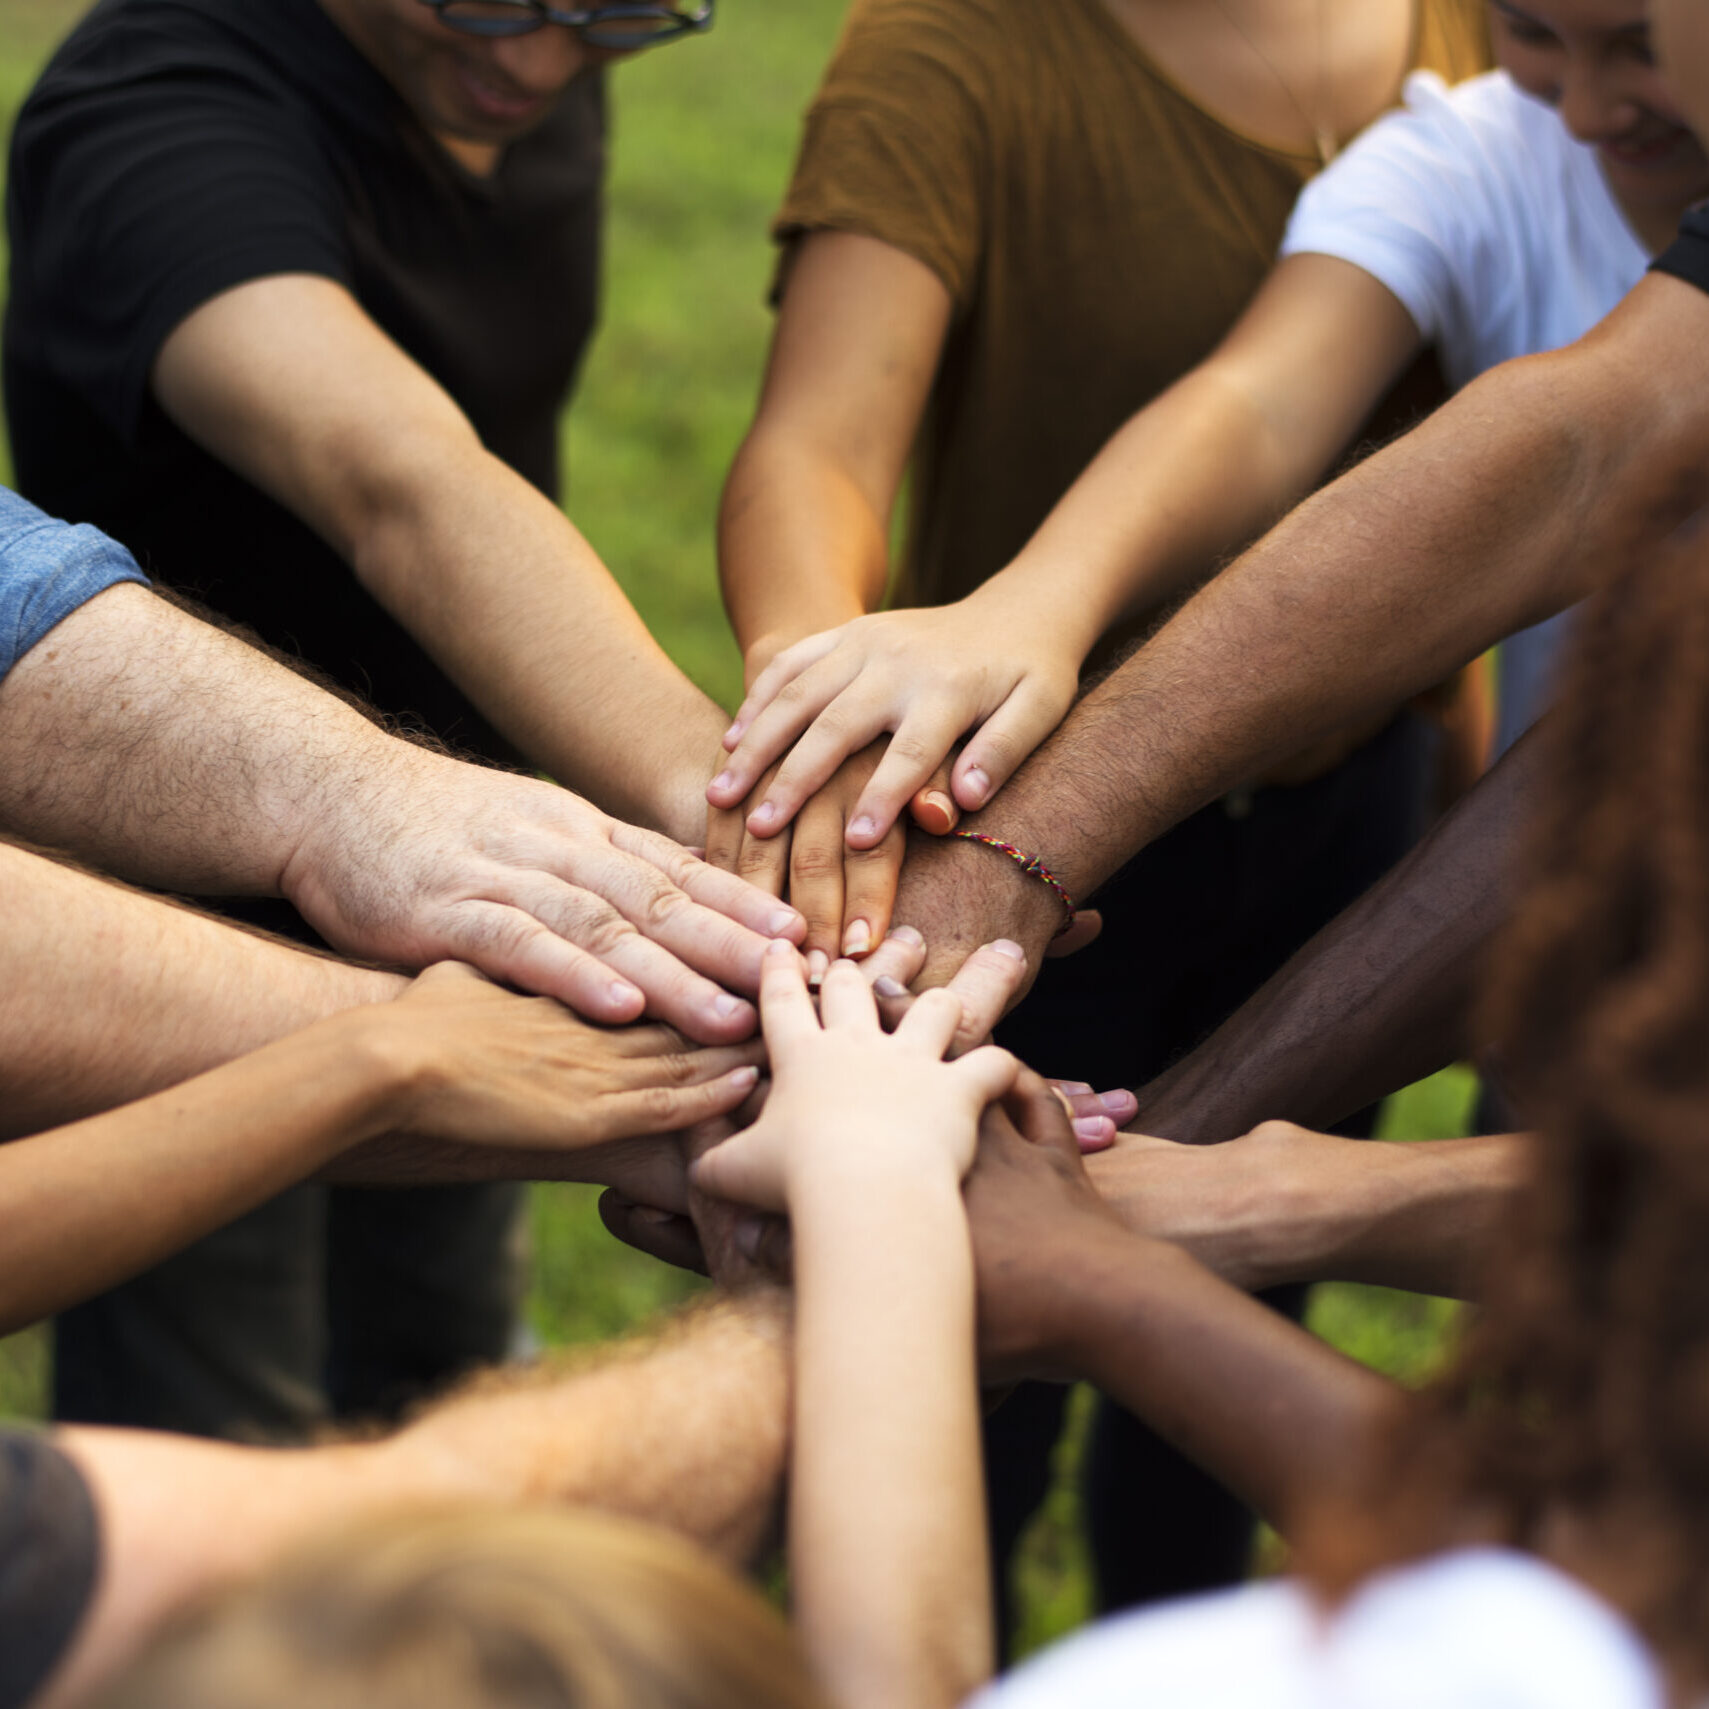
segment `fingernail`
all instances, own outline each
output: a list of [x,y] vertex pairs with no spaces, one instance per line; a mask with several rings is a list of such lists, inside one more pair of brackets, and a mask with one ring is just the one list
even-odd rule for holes
[[734,781],[732,773],[728,770],[723,770],[712,781],[710,789],[722,791],[728,789]]
[[815,949],[808,952],[807,960],[807,981],[810,988],[817,989],[822,983],[829,965],[829,959],[823,951]]
[[637,1221],[656,1226],[674,1221],[673,1213],[651,1206],[636,1204],[631,1214]]
[[848,836],[869,837],[876,832],[876,822],[870,815],[862,814],[852,821],[848,827]]
[[799,922],[801,917],[793,910],[785,909],[773,914],[768,923],[768,930],[772,936],[779,937],[793,929]]
[[724,992],[715,998],[712,1006],[715,1013],[721,1018],[727,1020],[732,1018],[749,1007],[744,1000]]
[[1000,939],[994,941],[990,947],[998,953],[1012,959],[1025,962],[1025,953],[1019,944],[1007,939]]
[[925,805],[935,808],[947,818],[954,817],[955,806],[951,798],[942,791],[932,790],[925,793],[922,799]]
[[855,920],[845,934],[842,947],[844,956],[851,956],[863,954],[871,947],[871,928],[865,920]]
[[770,825],[777,816],[777,809],[770,801],[761,804],[750,817],[749,823],[751,827],[757,828]]
[[983,804],[990,790],[990,782],[988,774],[981,767],[971,767],[964,775],[964,783],[977,802]]
[[734,746],[739,739],[743,728],[742,722],[738,719],[727,729],[722,739],[723,744],[728,748]]
[[1115,1111],[1127,1109],[1133,1101],[1131,1093],[1123,1091],[1112,1091],[1100,1095],[1099,1102],[1106,1110]]
[[767,944],[765,954],[769,957],[779,958],[794,954],[794,946],[785,939],[781,938],[774,938]]
[[1089,1094],[1092,1089],[1089,1083],[1062,1081],[1058,1083],[1063,1091],[1071,1095],[1082,1095]]
[[893,976],[885,975],[874,981],[873,990],[879,995],[886,998],[894,998],[906,995],[907,988]]
[[901,941],[916,946],[923,946],[924,942],[922,934],[915,928],[910,925],[904,925],[893,928],[888,934],[889,939]]
[[734,1070],[730,1077],[731,1086],[745,1092],[757,1082],[759,1071],[757,1067],[750,1065]]
[[642,995],[636,987],[623,980],[613,980],[608,988],[611,999],[620,1004],[628,1004]]
[[1113,1122],[1108,1117],[1100,1116],[1075,1118],[1071,1125],[1077,1138],[1082,1141],[1097,1141],[1112,1138],[1115,1131]]
[[749,1216],[738,1220],[732,1231],[732,1239],[741,1255],[750,1262],[757,1262],[763,1233],[763,1223],[759,1217]]

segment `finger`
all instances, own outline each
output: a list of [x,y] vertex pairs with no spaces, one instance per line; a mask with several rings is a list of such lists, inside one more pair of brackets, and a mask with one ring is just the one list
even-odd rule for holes
[[936,836],[946,835],[955,829],[960,820],[960,810],[950,792],[950,773],[947,765],[941,765],[929,780],[915,795],[910,803],[910,815],[914,823],[927,833]]
[[1055,959],[1072,954],[1093,942],[1101,933],[1103,922],[1101,913],[1095,909],[1078,909],[1070,926],[1046,947],[1044,953],[1047,958]]
[[886,989],[880,995],[899,997],[906,995],[906,988],[923,968],[926,957],[925,941],[918,930],[910,926],[901,926],[890,931],[872,952],[860,964],[863,975],[877,992],[880,980],[886,982]]
[[698,1191],[733,1203],[751,1205],[764,1210],[781,1211],[786,1208],[778,1189],[774,1170],[747,1140],[745,1130],[703,1154],[689,1166],[690,1181]]
[[1024,952],[1013,941],[1001,939],[980,948],[967,958],[946,987],[960,998],[963,1014],[952,1048],[952,1055],[969,1049],[985,1040],[1021,988],[1027,971]]
[[673,1132],[715,1116],[725,1115],[739,1107],[757,1083],[759,1071],[756,1065],[738,1067],[704,1082],[681,1085],[655,1085],[609,1094],[601,1098],[592,1116],[598,1129],[591,1142]]
[[717,805],[732,805],[750,792],[764,771],[783,757],[858,677],[862,663],[852,650],[823,659],[784,685],[770,703],[754,716],[721,771],[708,788],[708,799]]
[[1062,1100],[1049,1083],[1032,1071],[1023,1067],[1016,1077],[1014,1086],[1004,1099],[1004,1108],[1027,1141],[1078,1159],[1080,1148]]
[[793,1250],[790,1224],[785,1218],[751,1212],[739,1220],[732,1231],[732,1239],[738,1250],[748,1262],[785,1282],[793,1281]]
[[748,829],[758,835],[771,835],[789,821],[807,799],[821,789],[849,757],[861,751],[889,728],[890,713],[882,701],[853,689],[838,696],[801,736],[782,762],[769,788],[761,792],[761,803],[748,815]]
[[[830,793],[817,795],[805,805],[792,827],[788,839],[789,898],[807,922],[803,948],[822,953],[828,960],[840,954],[843,937],[845,848],[843,842],[844,818],[840,802]],[[756,840],[762,849],[784,839],[772,839],[770,843]]]
[[963,1022],[963,1005],[958,995],[947,987],[938,987],[917,995],[895,1028],[896,1036],[934,1057],[942,1057],[958,1035]]
[[807,987],[800,957],[792,948],[779,942],[768,952],[762,970],[760,994],[760,1012],[765,1041],[775,1057],[782,1061],[821,1030]]
[[748,689],[723,740],[725,751],[733,750],[752,721],[788,683],[835,650],[844,637],[844,626],[838,626],[807,637],[776,654]]
[[[735,869],[720,870],[662,834],[617,821],[611,829],[611,844],[624,853],[640,858],[699,906],[730,920],[763,938],[784,936],[798,942],[804,926],[795,910],[778,900],[779,891],[741,877]],[[728,816],[739,827],[738,815]]]
[[[944,696],[931,696],[910,707],[893,734],[878,765],[863,790],[849,819],[848,838],[851,847],[869,847],[889,830],[915,793],[927,786],[940,771],[966,725],[966,705]],[[781,784],[790,766],[787,761],[778,778]]]
[[1025,679],[969,738],[952,772],[952,793],[958,804],[971,811],[985,806],[1019,766],[1057,726],[1067,709],[1067,702],[1041,686]]
[[733,875],[737,873],[737,858],[741,851],[745,833],[743,816],[739,809],[721,809],[709,807],[707,816],[705,860],[709,865]]
[[1114,1144],[1117,1129],[1114,1121],[1106,1116],[1072,1118],[1071,1126],[1082,1153],[1087,1155],[1108,1149]]
[[1122,1089],[1100,1093],[1094,1092],[1082,1083],[1059,1082],[1050,1082],[1062,1091],[1068,1100],[1072,1119],[1106,1118],[1118,1125],[1135,1118],[1139,1102],[1133,1092]]
[[860,849],[842,849],[844,896],[840,953],[852,957],[865,955],[881,941],[889,928],[906,848],[906,833],[900,825],[895,825],[875,847]]
[[610,1026],[638,1019],[649,999],[645,989],[528,912],[497,902],[473,900],[457,904],[441,939],[461,959],[502,982],[558,999],[577,1014]]
[[607,1189],[598,1200],[599,1215],[606,1229],[619,1241],[664,1262],[705,1275],[709,1273],[695,1226],[691,1218],[636,1204],[614,1189]]
[[820,1013],[826,1030],[852,1028],[879,1031],[876,1003],[868,983],[855,962],[840,958],[831,964],[821,988]]
[[987,1045],[971,1051],[953,1063],[953,1071],[971,1085],[982,1107],[1007,1093],[1014,1086],[1022,1065],[1013,1054],[994,1045]]

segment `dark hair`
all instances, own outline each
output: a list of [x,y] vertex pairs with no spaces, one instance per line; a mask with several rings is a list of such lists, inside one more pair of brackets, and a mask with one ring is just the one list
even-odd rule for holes
[[1323,1557],[1331,1584],[1444,1543],[1443,1515],[1476,1515],[1479,1534],[1533,1549],[1563,1520],[1595,1538],[1605,1583],[1680,1678],[1709,1680],[1709,538],[1698,531],[1618,580],[1580,612],[1572,665],[1546,729],[1549,786],[1530,827],[1519,909],[1490,971],[1482,1035],[1494,1039],[1504,1078],[1539,1136],[1533,1177],[1491,1274],[1489,1298],[1450,1371],[1427,1391],[1398,1432],[1376,1518]]

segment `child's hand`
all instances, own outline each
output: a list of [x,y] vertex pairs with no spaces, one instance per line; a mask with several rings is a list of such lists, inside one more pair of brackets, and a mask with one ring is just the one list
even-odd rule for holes
[[[844,762],[886,732],[895,732],[878,767],[849,814],[846,841],[852,849],[878,844],[913,797],[925,827],[940,832],[953,826],[957,808],[981,808],[1067,712],[1076,691],[1083,648],[992,583],[950,607],[869,614],[784,649],[756,679],[724,740],[731,757],[706,792],[713,806],[731,809],[744,801],[770,764],[790,753],[746,822],[760,838],[777,833]],[[949,784],[953,802],[929,786],[959,739],[975,731],[955,763]]]
[[913,1175],[943,1167],[958,1179],[972,1161],[979,1113],[1012,1084],[1020,1066],[1008,1053],[987,1045],[949,1063],[942,1060],[962,1021],[961,1003],[949,990],[928,991],[912,1004],[892,1035],[883,1032],[871,989],[851,961],[833,963],[822,985],[820,1016],[815,1014],[798,957],[791,946],[781,943],[762,968],[760,1010],[772,1066],[773,1086],[760,1119],[701,1158],[692,1171],[695,1184],[706,1191],[771,1210],[785,1210],[804,1183],[858,1179],[865,1169],[893,1160]]

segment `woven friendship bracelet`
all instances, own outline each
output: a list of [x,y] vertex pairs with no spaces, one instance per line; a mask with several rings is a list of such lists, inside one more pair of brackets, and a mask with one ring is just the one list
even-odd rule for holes
[[1076,905],[1063,885],[1042,860],[1001,839],[972,830],[958,830],[952,834],[961,839],[971,841],[996,850],[1016,863],[1024,873],[1041,880],[1056,896],[1064,909],[1064,920],[1055,935],[1059,937],[1069,930],[1077,916]]

